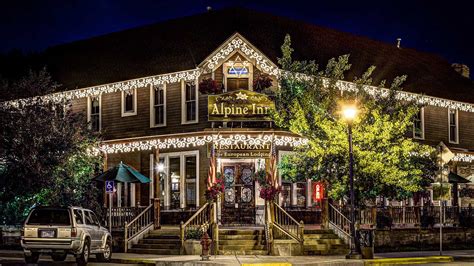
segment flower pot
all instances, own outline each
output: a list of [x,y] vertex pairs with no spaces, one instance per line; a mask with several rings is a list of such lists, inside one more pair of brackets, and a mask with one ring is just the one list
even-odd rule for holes
[[184,250],[186,255],[201,255],[202,251],[202,247],[200,243],[200,240],[190,239],[184,241]]

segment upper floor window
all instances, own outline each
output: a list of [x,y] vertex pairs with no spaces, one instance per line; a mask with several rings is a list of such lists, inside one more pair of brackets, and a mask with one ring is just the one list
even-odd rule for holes
[[131,89],[126,91],[122,91],[122,117],[125,116],[137,115],[137,90],[135,89]]
[[449,135],[449,142],[452,143],[459,143],[459,135],[458,116],[458,110],[448,109],[448,115]]
[[165,84],[156,86],[152,86],[151,90],[150,101],[150,127],[166,126],[166,89]]
[[90,96],[88,99],[88,110],[87,115],[88,113],[87,120],[89,124],[90,122],[90,128],[94,131],[100,131],[101,127],[101,96]]
[[198,123],[198,99],[197,80],[193,82],[182,82],[182,124],[191,123]]
[[424,139],[424,108],[420,108],[419,112],[414,116],[413,129],[413,138],[418,139]]
[[252,64],[247,61],[242,60],[238,54],[234,60],[230,60],[223,65],[224,77],[224,82],[226,91],[232,91],[240,89],[251,89],[251,85],[253,82],[252,74],[253,72]]

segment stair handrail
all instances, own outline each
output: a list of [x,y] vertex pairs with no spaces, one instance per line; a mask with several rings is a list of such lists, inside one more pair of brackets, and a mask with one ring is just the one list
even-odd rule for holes
[[154,211],[153,204],[148,205],[142,212],[129,222],[125,222],[124,229],[124,250],[127,254],[129,242],[149,228],[154,225]]
[[210,206],[209,202],[206,202],[202,207],[185,222],[181,222],[180,227],[180,233],[181,247],[183,250],[184,246],[185,236],[187,231],[191,227],[202,229],[204,226],[206,231],[208,226],[212,225],[212,220],[213,220],[210,216]]
[[273,206],[274,210],[273,215],[273,228],[277,229],[283,233],[301,244],[305,243],[304,242],[304,225],[303,221],[299,222],[295,219],[287,212],[280,206],[274,202],[270,202]]
[[334,230],[338,236],[344,239],[346,243],[351,243],[351,235],[350,231],[351,223],[350,219],[346,217],[343,213],[334,206],[332,204],[328,204],[329,208],[329,224],[330,228]]

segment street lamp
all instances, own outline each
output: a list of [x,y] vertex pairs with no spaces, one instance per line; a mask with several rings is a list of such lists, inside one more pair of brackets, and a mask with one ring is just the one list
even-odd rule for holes
[[346,259],[360,259],[361,255],[358,250],[358,241],[356,236],[355,225],[355,204],[354,181],[353,167],[354,163],[353,155],[352,132],[352,124],[356,117],[358,112],[357,105],[342,105],[342,114],[343,118],[347,121],[348,125],[348,131],[349,153],[349,167],[350,189],[350,205],[351,209],[350,216],[351,226],[350,224],[351,238],[351,248],[350,252],[346,257]]

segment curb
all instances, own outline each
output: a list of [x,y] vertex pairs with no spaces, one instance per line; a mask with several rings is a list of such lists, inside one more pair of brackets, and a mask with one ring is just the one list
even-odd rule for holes
[[449,262],[453,262],[454,258],[451,256],[429,256],[427,257],[421,257],[399,258],[386,258],[376,259],[364,260],[364,265],[384,265],[405,264],[419,264],[434,263]]
[[156,260],[144,259],[116,259],[112,258],[110,262],[112,263],[127,264],[135,264],[152,265],[156,265],[157,261]]

